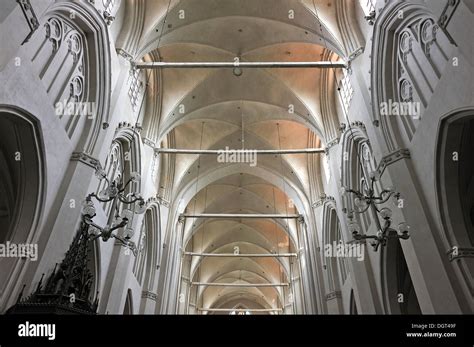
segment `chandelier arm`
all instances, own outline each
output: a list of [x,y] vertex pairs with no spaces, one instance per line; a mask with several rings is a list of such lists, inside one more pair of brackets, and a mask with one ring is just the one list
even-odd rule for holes
[[87,215],[83,217],[84,224],[85,222],[88,226],[89,227],[94,227],[100,230],[101,231],[99,235],[100,236],[103,232],[103,228],[98,225],[92,221],[92,219],[95,215],[91,217]]
[[89,222],[91,223],[87,223],[88,225],[96,228],[100,230],[101,230],[102,233],[103,229],[104,228],[102,228],[98,225],[94,223],[91,221]]
[[366,207],[362,210],[358,211],[357,209],[354,209],[355,212],[359,214],[361,214],[365,212],[369,209],[372,202],[369,202]]
[[379,238],[375,235],[368,235],[356,234],[358,235],[353,237],[357,240],[372,239],[377,239]]
[[124,195],[119,195],[118,198],[121,202],[128,205],[129,204],[130,204],[132,203],[128,201],[128,199],[127,201],[125,197],[122,196]]
[[381,229],[384,238],[388,237],[386,235],[388,231],[392,230],[394,229],[390,228],[391,224],[391,222],[390,218],[386,218],[385,221],[384,225],[382,231]]
[[93,192],[89,194],[86,196],[86,201],[90,201],[92,197],[96,197],[95,193]]
[[380,213],[380,211],[377,207],[375,203],[370,205],[373,206],[373,207],[377,213]]
[[97,200],[101,202],[108,202],[114,199],[115,198],[111,197],[108,199],[102,199],[98,197],[95,193],[90,193],[88,197],[92,198],[93,197]]
[[114,238],[123,244],[124,246],[128,246],[126,241],[124,239],[117,235],[113,234],[110,236]]
[[374,200],[381,200],[373,203],[380,204],[382,204],[386,202],[394,195],[397,193],[385,190],[382,193],[382,195],[383,195],[385,191],[385,193],[390,192],[386,198],[382,198],[382,197],[383,196],[378,197],[374,197]]
[[128,200],[124,199],[122,200],[119,196],[119,199],[122,203],[127,204],[131,204],[136,202],[137,201],[144,201],[143,198],[139,197],[135,198],[136,199]]
[[361,180],[360,185],[360,189],[359,193],[364,196],[370,196],[371,194],[371,190],[367,183],[367,182],[364,177],[364,179]]
[[110,229],[110,232],[113,232],[115,230],[125,226],[128,224],[128,220],[127,218],[123,218],[121,222],[121,223],[118,224]]
[[130,244],[130,243],[125,240],[119,236],[112,234],[111,236],[117,240],[122,244],[122,246],[129,248],[136,257],[137,254],[137,250],[135,246]]
[[99,178],[99,182],[103,180],[105,180],[107,182],[107,186],[110,186],[110,181],[106,176],[105,174],[104,176],[101,176],[100,180]]
[[90,242],[97,240],[100,236],[101,238],[101,234],[103,233],[99,233],[99,234],[93,237],[88,239],[90,241],[92,241]]
[[133,178],[129,178],[127,182],[126,182],[124,186],[120,191],[121,193],[124,192],[127,187],[133,180]]
[[92,218],[96,215],[94,213],[94,216],[84,215],[83,218],[84,223],[85,223],[90,226],[91,225],[95,224],[92,222]]
[[110,236],[117,240],[122,244],[122,246],[126,247],[131,248],[127,242],[122,238],[116,235],[113,234]]
[[371,180],[371,191],[373,192],[375,191],[374,187],[375,189],[375,177],[372,177]]
[[356,191],[352,189],[346,189],[346,192],[352,193],[356,195],[357,197],[361,197],[366,198],[364,197],[366,196],[358,191]]

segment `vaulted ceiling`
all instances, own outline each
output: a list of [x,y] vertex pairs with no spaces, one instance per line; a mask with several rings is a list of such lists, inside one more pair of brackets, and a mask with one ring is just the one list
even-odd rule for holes
[[[328,77],[319,69],[243,69],[241,76],[230,69],[165,69],[146,72],[150,88],[144,122],[147,135],[163,147],[194,149],[292,149],[321,147],[325,142],[326,126],[321,103],[322,87],[329,87]],[[214,61],[233,61],[237,57],[242,61],[298,61],[345,60],[345,53],[336,15],[337,2],[341,8],[341,1],[321,0],[157,0],[144,2],[144,20],[137,57],[147,61],[185,62]],[[171,205],[177,212],[236,213],[308,213],[320,180],[319,154],[258,155],[256,167],[245,163],[219,163],[214,155],[166,154],[162,158],[161,190],[166,189]],[[190,252],[231,253],[238,246],[241,253],[283,253],[296,251],[296,221],[233,219],[187,220],[183,248]],[[289,282],[289,258],[243,258],[193,257],[190,280],[202,282],[261,283]],[[272,308],[280,307],[285,300],[279,288],[201,287],[197,299],[204,307],[225,308],[239,307]],[[330,115],[338,125],[337,114]]]

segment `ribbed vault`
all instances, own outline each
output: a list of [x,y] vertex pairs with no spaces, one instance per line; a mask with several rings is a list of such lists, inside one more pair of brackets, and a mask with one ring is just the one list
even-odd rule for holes
[[[335,110],[333,94],[321,89],[332,84],[333,74],[316,69],[301,68],[297,69],[243,69],[241,74],[229,69],[177,69],[147,70],[146,76],[150,93],[146,97],[143,120],[145,136],[161,147],[196,149],[294,149],[316,147],[327,142],[339,123],[337,114],[327,110]],[[341,60],[347,55],[336,17],[336,1],[252,0],[172,0],[138,2],[145,8],[135,13],[143,13],[141,35],[135,56],[137,60],[178,62],[221,61],[304,61]],[[171,206],[170,232],[176,232],[176,220],[181,213],[295,213],[310,218],[310,207],[319,191],[313,187],[320,172],[318,154],[258,155],[256,164],[219,162],[215,155],[161,154],[160,194]],[[187,300],[197,308],[282,308],[288,304],[290,294],[299,295],[294,288],[276,287],[240,287],[236,284],[268,284],[289,283],[299,270],[297,258],[274,257],[256,258],[187,256],[183,266],[183,274],[190,282],[209,283],[233,283],[237,286],[192,286]],[[298,222],[294,219],[198,219],[186,218],[182,233],[182,250],[191,253],[233,253],[236,248],[243,254],[264,254],[297,253],[301,246]]]

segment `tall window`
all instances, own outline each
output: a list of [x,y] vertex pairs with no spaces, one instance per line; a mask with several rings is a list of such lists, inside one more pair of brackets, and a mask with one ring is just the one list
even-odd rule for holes
[[103,0],[103,2],[104,10],[110,14],[112,14],[112,12],[114,8],[116,1],[117,0]]
[[143,283],[144,274],[147,257],[147,227],[146,218],[144,218],[142,225],[138,242],[138,252],[133,268],[133,272],[139,284]]
[[[334,247],[334,245],[345,244],[344,240],[342,236],[341,226],[334,205],[329,204],[325,206],[323,214],[323,223],[324,233],[323,240],[325,247],[325,253],[324,251],[328,281],[328,288],[329,292],[339,291],[346,281],[348,273],[346,258],[336,256],[336,254],[332,253],[337,251]],[[331,254],[326,254],[326,246],[329,246],[332,250]]]
[[135,68],[130,71],[130,86],[128,94],[129,96],[132,107],[133,110],[136,111],[139,104],[139,97],[141,92],[143,88],[143,82],[141,79],[141,73],[140,75],[141,70]]
[[323,168],[326,180],[327,185],[328,184],[330,180],[331,174],[329,166],[329,163],[328,156],[325,155],[321,157],[322,163]]
[[373,13],[375,12],[375,8],[376,0],[359,0],[360,5],[362,8],[365,15],[365,16],[369,16]]
[[[124,166],[124,158],[123,149],[121,143],[117,141],[114,141],[111,148],[109,155],[105,163],[104,167],[107,177],[110,182],[115,181],[117,182],[120,181]],[[98,186],[97,193],[99,197],[101,197],[101,193],[107,186],[107,180],[102,180]],[[110,202],[103,202],[103,207],[107,215],[109,215],[112,207]]]
[[342,69],[343,73],[342,79],[340,80],[339,85],[340,96],[341,100],[340,100],[343,107],[346,113],[347,113],[354,93],[354,91],[350,81],[350,76],[347,70],[348,69]]
[[[341,286],[344,284],[347,278],[347,262],[346,264],[347,259],[344,257],[338,257],[337,260],[338,271],[339,271],[341,282]],[[342,236],[341,227],[339,222],[337,219],[336,231],[335,238],[337,242],[342,242],[344,245],[344,241]]]

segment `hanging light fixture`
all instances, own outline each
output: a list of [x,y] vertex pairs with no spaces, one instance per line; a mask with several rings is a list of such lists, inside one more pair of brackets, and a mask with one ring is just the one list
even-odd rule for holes
[[[143,214],[146,210],[146,204],[141,195],[134,192],[125,194],[125,191],[131,182],[138,183],[141,179],[140,174],[136,172],[132,172],[129,179],[124,184],[123,180],[124,174],[120,175],[117,180],[109,181],[103,169],[97,168],[95,174],[101,180],[106,180],[107,186],[97,194],[92,193],[87,196],[82,207],[82,221],[88,225],[88,231],[92,241],[101,237],[103,241],[107,241],[111,238],[115,238],[125,247],[129,248],[136,255],[137,249],[135,244],[131,239],[134,234],[134,230],[131,224],[135,214]],[[106,226],[102,227],[93,222],[93,219],[96,215],[96,210],[92,200],[93,198],[100,202],[112,202],[112,208],[116,210],[115,218],[109,223]],[[123,237],[112,232],[121,228],[125,228]],[[121,203],[124,208],[119,212],[119,206]]]
[[[348,216],[348,226],[354,238],[352,242],[367,239],[372,239],[371,244],[376,252],[380,245],[385,246],[389,238],[397,238],[406,240],[410,237],[408,224],[404,221],[398,225],[398,231],[392,228],[392,211],[386,207],[379,209],[378,206],[384,204],[391,198],[398,204],[401,194],[390,187],[383,189],[379,196],[375,194],[375,182],[380,179],[380,174],[376,171],[369,172],[368,179],[361,162],[358,147],[356,147],[356,154],[364,176],[364,180],[360,191],[344,187],[340,188],[342,197],[348,193],[354,195],[354,210],[346,212]],[[382,226],[379,217],[375,218],[378,232],[374,235],[361,234],[361,227],[354,218],[354,212],[358,214],[362,214],[370,209],[384,221]],[[323,26],[319,18],[318,11],[314,0],[313,5],[320,28],[325,48],[328,49],[327,41],[323,31]],[[370,22],[374,20],[376,15],[374,7],[371,0],[367,0],[371,11],[366,19]],[[351,138],[355,139],[347,109],[343,107],[342,110],[349,126]],[[337,75],[333,69],[336,85],[339,85]],[[338,88],[338,95],[343,99],[340,88]],[[341,132],[345,131],[346,125],[340,127]],[[366,183],[370,180],[370,186]]]
[[[384,204],[391,198],[397,206],[400,199],[400,193],[395,191],[392,187],[388,187],[382,190],[379,196],[375,194],[375,182],[381,177],[375,172],[370,172],[370,187],[368,187],[365,180],[362,186],[362,192],[353,189],[349,189],[342,187],[341,191],[344,195],[350,192],[354,197],[354,209],[348,212],[348,225],[349,229],[352,234],[355,241],[367,239],[372,239],[371,245],[376,252],[380,245],[385,246],[389,238],[397,238],[407,240],[410,236],[409,232],[410,226],[405,222],[398,223],[398,231],[392,228],[392,210],[386,207],[380,208],[378,206]],[[376,220],[378,231],[375,235],[371,235],[361,234],[361,227],[354,218],[354,212],[358,214],[362,214],[371,208],[376,214],[380,216],[383,221],[383,226],[377,217]]]

